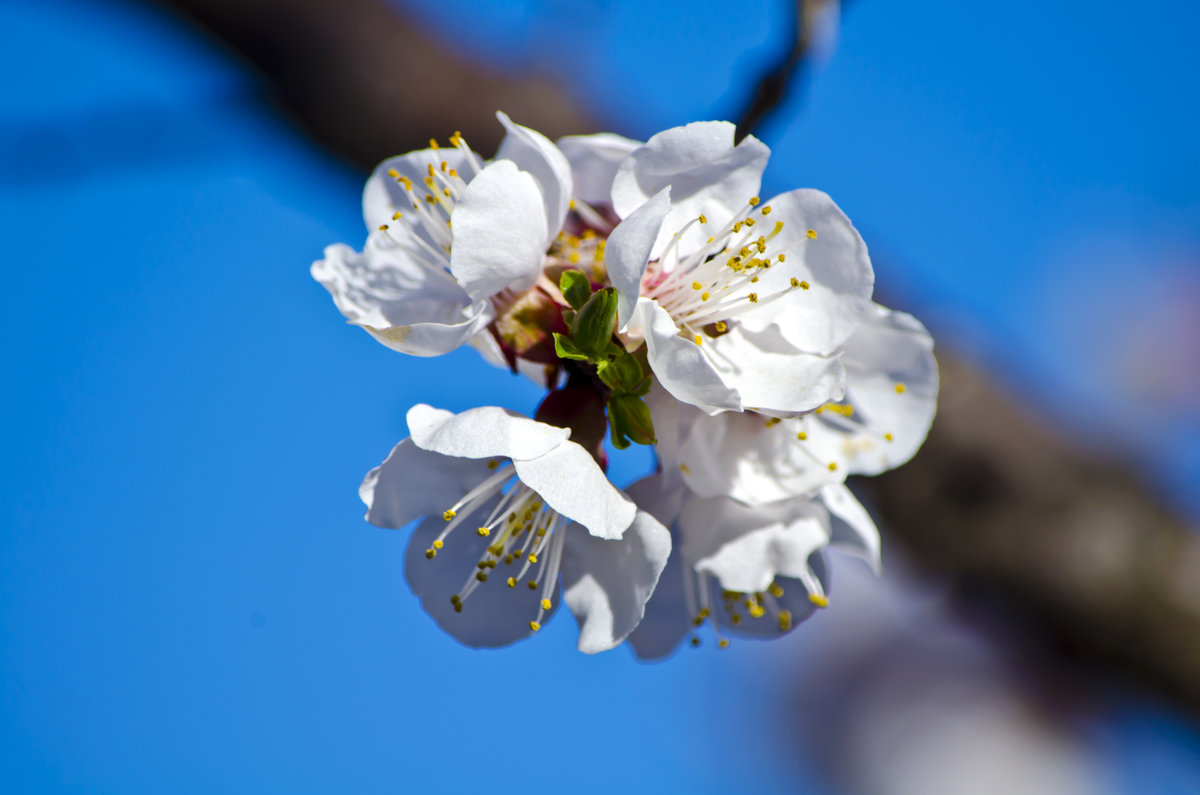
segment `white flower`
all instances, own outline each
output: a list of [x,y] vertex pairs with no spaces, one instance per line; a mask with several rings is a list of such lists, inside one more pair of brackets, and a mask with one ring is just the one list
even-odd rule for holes
[[635,484],[628,490],[641,507],[671,527],[675,549],[641,623],[629,639],[639,657],[654,658],[668,654],[690,632],[693,645],[699,645],[698,629],[708,625],[722,647],[728,644],[724,632],[769,639],[784,634],[827,603],[828,575],[824,549],[839,548],[863,558],[878,569],[879,534],[865,511],[841,483],[823,488],[812,498],[802,497],[751,507],[727,498],[700,498],[689,493],[680,483],[665,486],[671,479],[658,474]]
[[700,122],[659,133],[629,155],[617,168],[612,187],[613,207],[622,220],[609,237],[606,256],[607,274],[619,293],[619,328],[631,346],[645,339],[650,367],[669,393],[710,413],[748,410],[787,417],[842,397],[845,373],[835,353],[867,316],[874,277],[865,245],[851,223],[826,194],[813,190],[795,190],[763,203],[756,197],[769,149],[751,136],[733,146],[734,125],[724,122]]
[[828,484],[839,483],[850,474],[874,475],[903,464],[915,454],[928,432],[936,409],[938,374],[929,334],[912,316],[872,304],[867,320],[839,353],[846,370],[847,387],[844,398],[793,419],[772,418],[752,413],[727,413],[711,417],[655,393],[649,401],[662,444],[657,449],[665,467],[677,469],[691,490],[704,497],[728,496],[753,506],[810,493]]
[[537,282],[549,250],[561,233],[572,190],[571,168],[564,155],[541,134],[511,122],[503,113],[497,115],[508,131],[495,160],[485,165],[457,133],[451,139],[452,148],[433,147],[383,161],[369,178],[363,194],[363,214],[371,236],[361,256],[345,246],[331,246],[312,269],[313,277],[329,290],[342,313],[391,348],[425,357],[447,353],[472,338],[492,320],[495,313]]
[[442,628],[468,646],[504,646],[537,631],[556,609],[560,574],[566,602],[580,624],[579,649],[592,654],[618,645],[636,627],[670,552],[669,531],[610,484],[601,469],[584,449],[567,438],[570,432],[493,407],[473,409],[457,415],[421,404],[408,412],[409,437],[398,444],[384,462],[367,474],[360,489],[370,523],[394,529],[425,516],[410,539],[405,568],[409,585]]

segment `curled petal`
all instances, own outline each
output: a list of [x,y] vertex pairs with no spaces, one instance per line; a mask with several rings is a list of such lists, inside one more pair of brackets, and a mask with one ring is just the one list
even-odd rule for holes
[[520,169],[531,174],[540,186],[544,207],[546,236],[543,242],[542,251],[546,249],[562,228],[572,194],[573,184],[571,166],[564,154],[548,139],[539,132],[512,122],[506,114],[498,112],[497,117],[505,127],[507,133],[497,153],[496,160],[511,160]]
[[610,133],[600,133],[591,135],[567,136],[559,139],[556,143],[559,150],[565,155],[571,166],[575,197],[591,205],[610,205],[612,185],[619,164],[643,143]]
[[608,239],[605,254],[605,265],[610,279],[618,294],[618,329],[623,331],[628,326],[639,297],[642,277],[650,257],[651,249],[670,207],[670,188],[666,187],[633,212],[613,230]]
[[324,258],[314,263],[311,270],[313,277],[329,291],[337,307],[350,322],[363,327],[382,343],[400,352],[420,356],[442,355],[457,348],[483,329],[492,318],[492,309],[485,302],[473,303],[447,272],[420,265],[399,248],[378,246],[370,241],[362,254],[340,243],[327,247]]
[[622,642],[637,626],[642,619],[646,605],[667,562],[671,547],[670,532],[645,511],[638,511],[631,525],[619,540],[601,540],[575,525],[568,527],[561,570],[565,601],[580,625],[579,649],[588,654],[610,649]]
[[485,167],[466,188],[451,217],[454,239],[450,257],[450,271],[472,300],[481,300],[507,288],[524,289],[532,286],[540,271],[546,248],[546,223],[541,192],[534,178],[507,160],[499,160]]
[[831,547],[840,549],[864,559],[877,575],[881,570],[880,549],[880,537],[877,527],[865,509],[844,483],[825,485],[818,493],[818,498],[829,511],[831,519]]
[[517,460],[536,458],[567,442],[569,430],[548,425],[499,407],[480,407],[455,414],[423,404],[412,406],[407,415],[407,421],[413,443],[422,449],[448,456],[471,459],[502,457]]
[[594,536],[604,539],[619,539],[633,521],[636,513],[636,506],[608,481],[607,477],[588,452],[574,442],[566,441],[538,457],[514,459],[514,465],[518,476],[523,483],[540,495],[548,505],[560,514],[581,524]]

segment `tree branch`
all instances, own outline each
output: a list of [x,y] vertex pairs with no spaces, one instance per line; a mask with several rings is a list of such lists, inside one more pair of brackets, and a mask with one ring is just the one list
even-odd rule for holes
[[519,122],[553,136],[594,130],[594,126],[566,97],[561,88],[544,79],[528,75],[498,75],[469,62],[402,18],[385,0],[157,0],[201,26],[261,75],[287,114],[326,147],[359,168],[368,169],[389,156],[425,146],[431,136],[444,137],[458,129],[478,151],[493,152],[503,130],[491,114],[502,108]]

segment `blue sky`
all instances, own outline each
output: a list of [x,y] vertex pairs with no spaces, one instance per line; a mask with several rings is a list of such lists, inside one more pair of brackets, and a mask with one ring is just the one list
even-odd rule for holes
[[[774,683],[751,675],[773,649],[750,642],[643,667],[622,650],[592,658],[574,653],[570,620],[558,619],[533,642],[485,655],[458,647],[423,616],[401,578],[403,537],[363,524],[355,486],[404,434],[404,410],[419,401],[459,410],[487,400],[530,412],[537,391],[463,351],[435,361],[400,358],[344,324],[306,270],[327,243],[361,241],[360,177],[331,162],[266,109],[242,70],[159,13],[120,3],[50,0],[0,6],[0,204],[6,235],[3,410],[0,494],[0,778],[19,790],[120,792],[486,790],[495,792],[809,790],[780,758]],[[1036,3],[993,5],[861,1],[847,12],[838,51],[798,102],[762,133],[775,152],[767,182],[776,189],[812,184],[830,192],[866,234],[889,300],[926,318],[944,343],[983,356],[1016,389],[1054,410],[1066,433],[1105,433],[1183,502],[1200,481],[1195,408],[1169,416],[1116,388],[1125,372],[1086,345],[1093,325],[1123,340],[1155,305],[1122,312],[1123,280],[1143,285],[1143,301],[1163,299],[1151,286],[1194,277],[1200,243],[1200,115],[1194,102],[1200,56],[1190,40],[1200,15],[1190,4]],[[419,14],[468,53],[557,71],[573,92],[631,135],[730,112],[743,74],[779,47],[780,3],[742,4],[733,25],[718,3],[673,4],[652,15],[633,3],[561,3],[417,4]],[[1194,742],[1184,730],[1135,710],[1108,742],[1133,749],[1117,773],[1182,793]],[[621,458],[613,474],[628,481],[647,460]]]

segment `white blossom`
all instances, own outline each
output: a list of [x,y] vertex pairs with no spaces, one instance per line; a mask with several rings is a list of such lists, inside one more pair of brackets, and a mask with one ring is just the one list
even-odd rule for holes
[[862,558],[877,570],[879,549],[878,532],[866,513],[842,483],[828,486],[809,497],[797,497],[753,507],[725,497],[703,498],[690,493],[679,480],[657,474],[635,484],[628,490],[641,507],[672,528],[674,551],[641,623],[629,639],[639,657],[656,658],[669,653],[689,634],[693,645],[700,645],[700,630],[708,627],[721,647],[727,645],[726,633],[762,638],[779,637],[828,603],[829,579],[825,549],[841,549]]
[[569,432],[492,406],[456,414],[419,404],[408,412],[409,437],[398,444],[384,462],[367,474],[360,489],[370,523],[396,529],[423,518],[410,538],[405,568],[407,580],[427,611],[445,631],[467,645],[492,647],[509,644],[538,630],[556,610],[560,575],[565,599],[580,624],[579,649],[592,654],[618,645],[636,626],[670,552],[669,531],[610,484],[598,465],[584,449],[568,439]]
[[867,320],[839,352],[848,377],[845,397],[795,418],[780,419],[747,412],[709,416],[689,406],[677,404],[661,393],[652,394],[650,404],[662,442],[657,450],[665,466],[677,470],[692,491],[705,497],[728,496],[753,506],[810,493],[828,484],[840,483],[850,474],[874,475],[903,464],[915,454],[929,430],[936,408],[938,374],[929,334],[914,317],[873,304]]
[[505,114],[497,114],[508,131],[495,160],[485,164],[456,132],[449,148],[435,146],[383,161],[368,179],[363,196],[363,215],[371,235],[361,255],[343,245],[331,246],[311,270],[315,279],[327,288],[348,320],[367,329],[376,339],[401,352],[424,356],[443,355],[475,337],[505,307],[538,281],[549,250],[563,228],[572,189],[571,168],[564,155],[542,134],[511,122]]
[[843,365],[835,353],[867,316],[874,278],[865,244],[850,222],[825,193],[807,189],[792,191],[761,203],[757,194],[769,149],[751,136],[734,146],[733,125],[723,122],[701,122],[662,132],[634,151],[618,166],[612,187],[613,207],[623,219],[609,237],[606,260],[608,275],[619,293],[619,327],[628,345],[646,344],[649,364],[667,392],[710,413],[751,410],[781,417],[803,412],[840,398],[845,388]]

